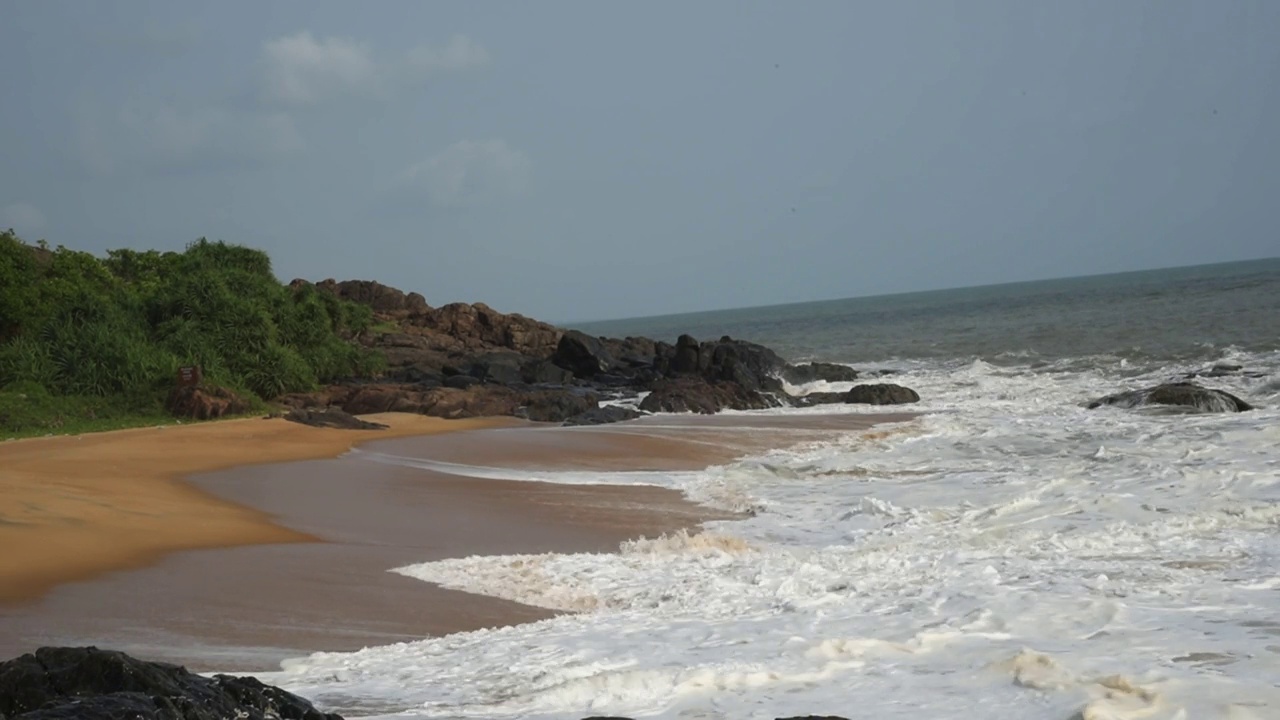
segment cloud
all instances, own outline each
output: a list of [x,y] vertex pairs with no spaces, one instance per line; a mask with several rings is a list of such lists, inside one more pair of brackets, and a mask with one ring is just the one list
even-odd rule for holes
[[464,140],[454,143],[432,157],[405,170],[401,175],[402,185],[425,194],[434,205],[445,207],[457,207],[471,205],[498,197],[522,193],[527,185],[531,167],[529,159],[523,152],[510,148],[501,138],[482,141]]
[[39,232],[45,227],[46,221],[42,212],[35,206],[27,202],[20,201],[12,203],[0,208],[0,230],[12,229],[21,236]]
[[105,114],[92,109],[83,110],[80,117],[79,137],[82,156],[88,169],[99,174],[109,174],[137,166],[173,170],[207,170],[254,164],[301,150],[303,142],[291,117],[284,113],[244,111],[208,106],[187,108],[165,103],[128,105],[114,114]]
[[338,38],[315,39],[310,32],[302,32],[266,42],[263,49],[265,68],[263,92],[267,99],[287,105],[310,105],[334,96],[364,89],[372,90],[377,78],[377,68],[366,47],[349,40]]
[[455,35],[443,46],[418,45],[399,57],[375,58],[368,46],[350,39],[331,37],[317,39],[308,31],[267,41],[263,47],[262,99],[271,104],[293,107],[313,106],[339,98],[360,95],[385,97],[404,87],[439,73],[456,72],[485,65],[489,62],[489,54],[483,47],[464,35]]

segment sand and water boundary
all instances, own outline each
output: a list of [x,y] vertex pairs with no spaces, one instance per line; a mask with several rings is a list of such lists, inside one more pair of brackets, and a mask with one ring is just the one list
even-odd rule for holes
[[194,670],[273,670],[282,659],[319,650],[340,651],[549,617],[546,610],[436,587],[386,571],[405,564],[478,554],[615,551],[622,540],[686,529],[733,515],[693,504],[676,491],[649,486],[586,485],[483,479],[368,460],[367,453],[426,458],[438,462],[549,470],[697,470],[776,445],[783,430],[790,441],[905,419],[903,415],[657,417],[603,428],[552,428],[508,419],[445,420],[388,413],[371,418],[391,426],[377,433],[305,427],[280,420],[254,419],[0,443],[0,656],[6,657],[47,644],[94,644],[190,665]]

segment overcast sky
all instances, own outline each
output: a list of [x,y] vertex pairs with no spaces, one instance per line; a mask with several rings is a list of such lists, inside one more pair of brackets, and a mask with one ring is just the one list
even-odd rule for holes
[[178,249],[201,235],[267,249],[280,279],[370,278],[424,294],[432,305],[467,300],[554,321],[647,315],[1118,271],[1280,255],[1280,1],[1171,0],[898,2],[467,2],[0,0],[0,223],[25,237],[97,252],[116,247]]

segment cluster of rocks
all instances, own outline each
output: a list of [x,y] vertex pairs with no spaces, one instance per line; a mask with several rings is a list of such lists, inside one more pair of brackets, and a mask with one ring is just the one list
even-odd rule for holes
[[[795,398],[786,392],[783,383],[855,382],[861,374],[851,367],[827,363],[789,364],[768,347],[727,337],[702,343],[685,334],[673,344],[642,338],[602,338],[559,328],[516,314],[502,314],[483,304],[456,303],[432,309],[421,295],[403,292],[374,282],[326,280],[315,285],[318,290],[370,306],[378,319],[377,328],[355,339],[385,355],[388,371],[378,380],[353,379],[310,393],[286,395],[279,400],[294,411],[314,411],[332,408],[354,415],[394,411],[450,418],[509,415],[536,421],[593,424],[631,419],[648,412],[714,413],[728,408],[739,410],[849,402],[887,404],[917,401],[919,397],[910,389],[878,384],[858,387],[847,393],[824,393]],[[605,402],[630,398],[638,410]]]
[[[253,678],[224,675],[200,676],[176,665],[139,660],[121,652],[87,647],[46,647],[0,664],[0,720],[331,720],[342,720],[340,715],[318,711],[309,701]],[[835,716],[806,716],[779,720],[844,720]]]
[[[502,314],[483,304],[454,303],[433,309],[422,296],[369,281],[324,281],[313,285],[317,290],[370,306],[377,320],[373,328],[352,339],[382,353],[388,370],[378,379],[352,378],[314,392],[288,395],[278,399],[289,410],[288,419],[315,425],[373,428],[350,416],[384,412],[408,412],[448,418],[507,416],[578,425],[616,422],[655,412],[715,413],[725,409],[748,410],[784,406],[804,407],[837,403],[892,405],[918,402],[915,390],[882,380],[889,371],[867,371],[830,363],[791,364],[766,346],[728,337],[701,342],[685,334],[673,344],[641,337],[605,338],[563,329],[516,314]],[[1099,398],[1086,406],[1161,407],[1204,412],[1240,411],[1251,407],[1237,397],[1188,382],[1193,379],[1250,374],[1238,365],[1218,364],[1166,385]],[[178,389],[169,401],[175,415],[205,419],[246,411],[247,405],[226,390],[200,387]],[[786,387],[818,382],[854,384],[850,390],[790,395]],[[296,279],[290,286],[299,289],[310,284]]]

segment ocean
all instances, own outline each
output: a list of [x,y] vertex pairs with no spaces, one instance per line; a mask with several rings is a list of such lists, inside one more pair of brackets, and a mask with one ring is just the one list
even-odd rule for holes
[[[745,519],[710,523],[703,534],[625,543],[618,553],[460,558],[388,570],[453,588],[576,612],[540,622],[346,653],[317,653],[259,677],[349,714],[423,718],[577,718],[593,715],[669,718],[773,718],[812,713],[887,719],[1264,719],[1280,715],[1280,259],[578,325],[598,335],[750,339],[771,346],[792,361],[821,360],[896,371],[891,380],[919,391],[918,418],[788,442],[783,431],[743,421],[739,432],[777,432],[777,448],[697,472],[615,472],[452,467],[449,472],[550,482],[643,483],[675,488],[704,503],[750,513]],[[1216,366],[1219,372],[1198,382],[1234,393],[1258,407],[1243,414],[1194,414],[1082,407],[1091,398],[1171,380]],[[733,417],[877,412],[886,408],[829,406],[729,414]],[[845,388],[818,383],[790,389],[798,393]]]

